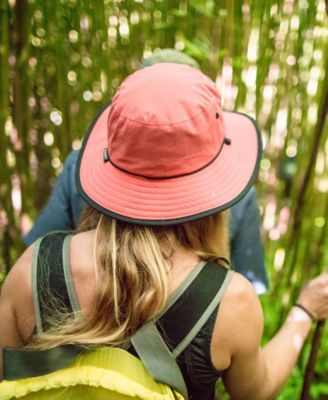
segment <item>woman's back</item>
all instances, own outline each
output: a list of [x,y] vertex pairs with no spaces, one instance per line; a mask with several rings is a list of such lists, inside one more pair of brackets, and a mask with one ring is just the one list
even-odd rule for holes
[[[217,315],[217,306],[207,319],[197,336],[178,358],[178,362],[188,386],[190,395],[194,394],[192,398],[212,399],[215,381],[221,374],[221,370],[225,369],[224,359],[218,358],[218,363],[214,367],[209,361],[211,349],[211,339]],[[96,279],[101,279],[102,270],[95,271],[96,266],[93,266],[93,255],[95,235],[95,230],[75,234],[69,241],[69,250],[67,254],[68,260],[64,260],[70,270],[78,303],[84,316],[91,312],[94,305],[94,300],[97,295],[97,286]],[[195,267],[199,270],[200,261],[193,251],[180,247],[172,255],[170,259],[171,268],[169,275],[169,298],[179,288],[184,285],[191,279],[195,279]],[[35,316],[35,306],[32,311],[27,306],[31,302],[26,300],[26,296],[22,293],[23,303],[16,305],[18,311],[17,316],[21,330],[25,332],[25,338],[26,342],[35,328],[32,320],[27,324],[23,317],[29,313]],[[24,268],[28,271],[33,260],[25,258],[26,264]],[[226,270],[223,266],[216,265],[215,268]],[[43,269],[47,260],[43,258]],[[196,295],[201,297],[201,291]],[[184,307],[189,307],[188,301]],[[220,324],[226,323],[220,319]],[[176,325],[182,324],[177,320]],[[27,276],[31,276],[30,272]]]

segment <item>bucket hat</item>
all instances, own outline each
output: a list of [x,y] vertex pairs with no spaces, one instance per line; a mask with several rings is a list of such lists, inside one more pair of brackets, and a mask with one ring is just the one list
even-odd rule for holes
[[200,71],[189,66],[173,63],[160,63],[137,71],[123,81],[110,104],[105,105],[89,126],[79,156],[76,173],[77,185],[82,198],[90,205],[105,214],[124,221],[148,225],[167,225],[195,220],[227,209],[237,202],[248,192],[257,176],[262,149],[260,132],[254,120],[245,114],[222,110],[218,90],[214,82]]

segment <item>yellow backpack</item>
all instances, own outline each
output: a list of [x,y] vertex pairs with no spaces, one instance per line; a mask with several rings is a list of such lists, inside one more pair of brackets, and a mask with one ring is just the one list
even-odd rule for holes
[[[79,400],[83,399],[102,400],[106,399],[117,400],[135,399],[154,400],[160,400],[187,399],[187,394],[183,395],[166,384],[156,382],[140,360],[125,350],[118,348],[102,347],[94,350],[82,351],[80,355],[76,355],[74,360],[65,367],[46,374],[11,380],[5,380],[0,385],[0,399],[5,400],[13,399],[36,400],[50,399],[67,400]],[[29,352],[30,362],[34,358],[37,366],[41,362],[43,367],[58,357],[66,361],[77,352],[63,347],[50,350],[39,352],[35,351]],[[25,352],[23,357],[14,355],[15,360],[20,363],[20,370],[22,370],[22,361],[27,359]],[[7,355],[13,357],[10,351]],[[44,358],[49,358],[45,363]],[[181,391],[187,390],[182,387]],[[30,373],[33,368],[29,368]]]
[[[79,400],[83,399],[102,400],[125,400],[129,399],[142,400],[188,400],[188,392],[176,359],[192,341],[216,308],[232,276],[232,272],[213,263],[200,262],[179,288],[170,298],[164,311],[157,320],[146,323],[131,337],[127,347],[133,347],[135,355],[123,348],[106,346],[96,348],[77,345],[67,345],[45,350],[33,350],[6,348],[3,353],[4,365],[4,380],[0,385],[0,400],[14,399],[35,400],[51,399],[62,400]],[[71,236],[60,232],[45,236],[36,242],[34,260],[32,268],[32,288],[34,295],[34,304],[36,320],[36,332],[42,332],[46,327],[46,322],[43,318],[43,305],[47,299],[48,290],[58,297],[67,309],[76,313],[79,309],[72,282],[68,260],[69,243]],[[158,327],[165,328],[161,335]],[[165,331],[165,341],[161,338]],[[199,298],[200,291],[203,295]]]

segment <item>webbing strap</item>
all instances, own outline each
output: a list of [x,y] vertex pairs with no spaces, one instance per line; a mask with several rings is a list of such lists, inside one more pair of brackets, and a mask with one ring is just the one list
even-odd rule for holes
[[42,239],[43,238],[40,238],[35,242],[34,246],[32,262],[32,290],[34,309],[36,324],[36,332],[40,333],[43,331],[42,326],[41,310],[40,309],[39,299],[37,287],[37,270],[39,250]]
[[166,302],[165,306],[163,310],[156,319],[157,320],[161,318],[171,307],[182,295],[188,288],[206,264],[206,262],[204,261],[199,261],[193,268],[191,271],[184,280],[174,291],[169,297]]
[[172,353],[175,359],[177,358],[193,340],[212,314],[220,302],[231,280],[234,273],[231,269],[227,273],[220,289],[205,311],[201,316],[192,329],[184,338],[174,350]]
[[9,381],[12,380],[23,379],[45,375],[66,367],[70,364],[75,361],[76,357],[86,350],[86,347],[75,345],[64,345],[53,348],[41,350],[30,350],[13,348],[7,347],[3,349],[3,361],[4,369],[3,373],[4,379]]
[[163,383],[178,391],[185,399],[188,399],[188,392],[181,372],[175,360],[155,326],[152,322],[148,322],[141,327],[134,335],[131,339],[133,346],[144,365],[155,381]]
[[169,348],[177,354],[181,350],[175,351],[175,350],[193,330],[198,322],[196,335],[211,315],[207,315],[207,319],[201,318],[211,304],[212,312],[218,304],[224,292],[223,289],[218,297],[217,296],[225,280],[229,270],[213,262],[208,262],[201,270],[188,287],[175,302],[155,324],[164,338]]

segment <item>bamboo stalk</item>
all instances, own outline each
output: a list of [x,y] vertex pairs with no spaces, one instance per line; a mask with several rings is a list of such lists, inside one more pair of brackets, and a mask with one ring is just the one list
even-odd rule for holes
[[[9,67],[8,63],[9,51],[9,17],[10,9],[8,1],[4,1],[0,2],[0,73],[1,79],[0,102],[0,149],[2,153],[0,158],[1,190],[3,198],[10,197],[11,187],[11,179],[10,181],[11,172],[6,161],[6,154],[5,150],[9,148],[9,142],[8,137],[5,133],[5,126],[9,113]],[[11,266],[11,259],[9,250],[12,243],[12,238],[9,232],[10,226],[7,224],[0,229],[0,239],[2,258],[0,265],[3,264],[5,272],[8,273]],[[5,212],[8,218],[12,220],[13,212],[11,202],[0,201],[0,211]]]
[[30,122],[31,118],[30,111],[28,107],[28,99],[30,87],[30,81],[27,77],[29,53],[30,49],[29,41],[30,31],[30,7],[27,0],[15,1],[14,12],[14,22],[13,41],[15,52],[16,60],[14,68],[13,87],[13,118],[20,143],[20,147],[16,149],[17,155],[16,157],[17,169],[21,183],[21,191],[26,195],[22,197],[22,209],[23,213],[27,209],[26,200],[32,195],[31,190],[31,184],[29,170],[29,151],[30,147],[28,138],[28,134],[30,127]]
[[303,385],[300,400],[311,400],[310,391],[311,384],[313,380],[314,374],[314,370],[320,344],[324,329],[325,321],[326,320],[322,320],[317,322],[315,330],[313,336],[311,345],[311,349],[309,358],[304,377]]

